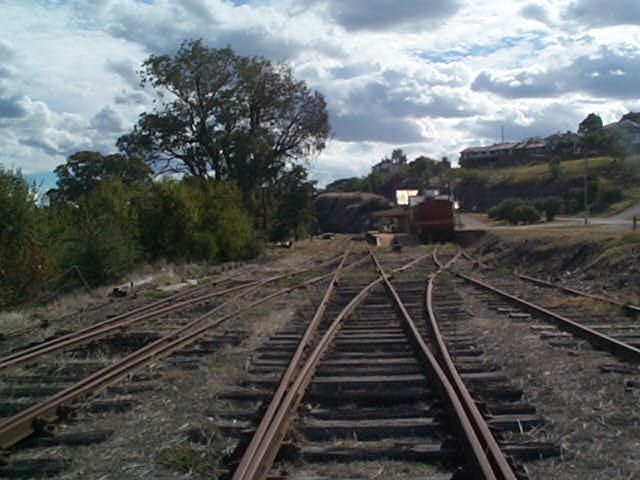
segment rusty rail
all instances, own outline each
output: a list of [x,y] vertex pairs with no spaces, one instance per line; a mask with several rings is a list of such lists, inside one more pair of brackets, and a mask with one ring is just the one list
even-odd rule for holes
[[578,289],[549,282],[542,279],[522,274],[518,275],[518,277],[523,280],[539,285],[547,287],[559,289],[568,293],[575,295],[593,299],[602,302],[608,303],[619,307],[630,312],[636,313],[640,312],[640,306],[630,304],[626,304],[605,296],[582,291]]
[[[622,302],[607,296],[589,293],[575,288],[550,282],[539,278],[523,274],[517,274],[518,278],[541,286],[558,289],[571,294],[588,298],[620,307],[622,309],[635,314],[640,312],[640,306]],[[462,255],[468,260],[472,262],[476,262],[484,268],[489,268],[488,266],[475,259],[466,251],[462,251]]]
[[[266,284],[285,278],[308,271],[308,269],[299,269],[292,272],[273,276],[263,280],[257,280],[249,283],[228,288],[221,291],[208,293],[186,300],[174,302],[178,299],[183,298],[184,294],[179,294],[147,306],[141,307],[79,330],[19,351],[0,359],[0,370],[33,360],[43,355],[94,341],[120,332],[124,329],[141,322],[175,311],[189,308],[198,303],[222,296],[241,290],[247,290],[243,293],[247,294]],[[321,268],[335,262],[336,257],[315,267]]]
[[233,479],[242,478],[251,466],[254,457],[265,437],[271,423],[271,419],[276,415],[281,402],[292,379],[298,370],[304,353],[308,348],[313,337],[317,332],[318,327],[341,274],[343,266],[349,252],[346,251],[312,319],[308,325],[298,346],[286,370],[283,374],[278,387],[261,421],[234,474]]
[[[423,358],[437,380],[454,413],[454,423],[463,434],[467,448],[469,464],[473,467],[474,478],[515,480],[515,475],[498,449],[499,455],[492,451],[488,456],[485,452],[486,445],[478,437],[477,431],[483,431],[482,427],[477,427],[478,419],[471,423],[467,411],[472,409],[464,405],[455,389],[422,338],[417,328],[400,299],[375,255],[370,250],[370,254],[380,278],[373,281],[360,291],[334,319],[305,362],[303,366],[300,366],[301,352],[308,346],[309,340],[307,332],[313,332],[322,314],[319,310],[313,318],[286,372],[282,377],[276,394],[273,399],[240,462],[233,476],[233,480],[261,480],[267,477],[270,468],[293,419],[293,414],[304,394],[321,359],[331,344],[342,325],[343,320],[358,307],[374,287],[382,283],[400,311],[411,334],[412,338]],[[403,271],[425,258],[421,257],[394,271]],[[328,300],[330,292],[328,288],[320,308],[324,310],[323,306]],[[480,420],[488,432],[486,424],[480,415]],[[473,404],[473,400],[469,397],[464,400]]]
[[436,250],[433,251],[434,261],[441,269],[429,277],[425,300],[433,334],[443,365],[439,364],[435,356],[426,344],[414,322],[389,279],[378,263],[378,269],[382,276],[386,289],[392,298],[403,318],[411,339],[425,364],[430,370],[437,381],[439,389],[448,402],[453,422],[461,436],[466,447],[465,454],[468,463],[472,468],[474,478],[515,480],[516,476],[501,450],[463,382],[452,361],[439,329],[432,307],[432,293],[434,280],[443,268],[447,268],[458,259],[460,252],[444,265],[437,261]]
[[[301,366],[302,355],[295,355],[281,379],[277,390],[262,420],[232,477],[233,480],[248,479],[265,479],[292,421],[292,412],[296,409],[306,390],[321,359],[327,351],[342,325],[343,320],[355,310],[366,298],[374,287],[380,284],[383,278],[378,278],[367,285],[351,300],[335,318],[306,360]],[[314,316],[297,349],[295,354],[308,348],[310,338],[317,328],[314,324],[319,323],[331,294],[330,288],[328,289],[318,310]],[[424,260],[428,255],[423,255],[393,271],[401,272]],[[372,253],[369,250],[370,255],[375,263]]]
[[579,323],[545,308],[508,293],[489,284],[480,280],[460,272],[455,272],[455,274],[466,281],[507,299],[526,310],[542,316],[552,321],[561,329],[572,333],[587,340],[593,345],[609,352],[624,359],[636,362],[640,361],[640,349],[639,349]]
[[[454,274],[468,282],[492,292],[531,312],[538,314],[552,321],[561,329],[585,339],[595,346],[611,353],[624,359],[636,362],[640,361],[640,349],[611,337],[538,305],[511,294],[480,280],[460,272],[454,271]],[[522,279],[552,287],[562,289],[571,293],[615,304],[634,312],[640,311],[640,307],[633,305],[623,305],[605,297],[596,296],[567,287],[558,286],[533,277],[519,275]],[[465,253],[465,258],[472,259],[469,255]]]
[[[55,420],[65,407],[69,407],[77,400],[90,394],[94,394],[112,385],[126,376],[142,368],[152,361],[163,358],[195,341],[213,328],[240,314],[252,309],[277,297],[321,281],[332,275],[329,273],[312,278],[290,287],[284,288],[241,307],[212,321],[207,321],[219,310],[245,297],[245,291],[226,301],[175,331],[153,342],[130,354],[119,361],[100,370],[42,402],[27,409],[0,423],[0,450],[6,449],[33,433],[37,426]],[[363,262],[366,257],[346,267],[352,267]]]
[[440,270],[429,278],[425,300],[430,326],[438,349],[438,353],[444,370],[463,406],[476,434],[481,447],[490,463],[495,476],[486,478],[511,479],[515,480],[516,476],[496,441],[490,429],[476,405],[457,370],[442,336],[433,308],[433,291],[435,279],[440,272],[450,268],[461,255],[461,251],[444,265],[437,257],[437,251],[434,251],[433,260]]

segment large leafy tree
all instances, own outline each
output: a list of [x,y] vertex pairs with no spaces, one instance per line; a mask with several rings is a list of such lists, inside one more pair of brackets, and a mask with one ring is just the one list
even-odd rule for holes
[[201,40],[183,42],[175,55],[150,56],[142,65],[142,83],[154,88],[159,98],[158,107],[152,113],[143,113],[133,131],[117,140],[119,148],[126,153],[140,156],[157,171],[185,173],[197,177],[235,180],[245,194],[260,186],[274,183],[285,172],[288,160],[297,160],[324,148],[329,127],[325,101],[321,94],[311,91],[304,82],[295,80],[290,68],[285,65],[275,65],[263,58],[238,56],[231,48],[215,49],[206,47]]
[[83,195],[87,194],[103,181],[110,180],[117,180],[128,186],[139,185],[150,181],[152,172],[148,165],[138,157],[129,157],[118,154],[104,155],[94,151],[80,151],[70,156],[65,163],[60,165],[54,170],[58,177],[57,188],[49,191],[48,195],[53,202],[74,201]]

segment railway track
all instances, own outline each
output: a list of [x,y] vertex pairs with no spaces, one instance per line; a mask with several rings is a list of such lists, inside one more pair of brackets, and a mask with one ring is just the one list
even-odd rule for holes
[[[153,376],[138,373],[151,363],[190,347],[189,355],[207,355],[226,343],[242,341],[242,335],[234,332],[219,331],[220,327],[231,319],[300,288],[306,288],[327,278],[328,274],[322,272],[338,259],[323,262],[313,261],[303,268],[232,286],[225,282],[220,289],[210,292],[212,284],[194,288],[170,298],[113,318],[10,355],[1,361],[5,371],[1,374],[3,399],[0,406],[0,443],[0,451],[5,452],[0,459],[0,476],[28,475],[33,466],[37,475],[51,472],[66,466],[65,462],[57,462],[53,459],[31,462],[26,466],[19,462],[12,462],[8,450],[34,434],[55,438],[56,420],[74,420],[76,406],[80,401],[94,396],[107,388],[118,391],[114,385],[125,379],[132,380],[118,389],[130,393],[152,388]],[[147,319],[163,317],[165,321],[151,329],[122,331]],[[98,361],[80,358],[95,347],[104,352],[105,345],[119,348],[109,348],[109,356]],[[105,436],[82,431],[78,436],[60,440],[70,442],[100,441]],[[167,319],[166,314],[179,311],[180,316]],[[293,284],[289,277],[306,276]],[[286,281],[290,286],[277,287],[277,281]],[[262,294],[262,290],[276,281],[276,288],[270,287]],[[185,311],[196,317],[184,319]],[[56,358],[51,359],[51,352],[58,352]],[[352,266],[359,263],[356,258]]]
[[[147,309],[97,326],[110,329],[108,334],[90,339],[67,336],[61,339],[75,344],[44,343],[44,349],[25,351],[29,358],[10,357],[2,376],[7,395],[29,395],[39,389],[41,399],[0,420],[0,448],[10,451],[0,469],[0,476],[25,468],[52,474],[70,466],[67,459],[44,458],[26,466],[12,460],[13,452],[30,445],[52,442],[100,442],[111,433],[100,431],[83,431],[76,425],[70,434],[55,432],[58,421],[73,421],[78,403],[105,390],[134,392],[152,385],[154,373],[144,369],[151,363],[180,354],[196,355],[210,353],[226,342],[242,342],[240,332],[219,330],[222,325],[241,314],[252,314],[259,306],[311,285],[329,284],[321,299],[308,297],[314,308],[312,313],[286,326],[256,351],[248,365],[249,375],[240,389],[219,395],[231,402],[231,410],[206,414],[217,418],[219,432],[238,439],[234,451],[221,461],[230,479],[271,478],[274,463],[295,469],[289,460],[322,467],[336,463],[384,459],[437,464],[456,478],[526,478],[519,462],[559,454],[558,445],[536,442],[522,433],[543,423],[533,406],[524,401],[522,390],[512,385],[504,372],[486,360],[465,329],[465,312],[443,270],[459,258],[452,255],[447,264],[433,265],[430,254],[411,258],[398,254],[386,255],[383,262],[370,252],[364,257],[346,251],[341,257],[257,281],[219,285],[219,290],[194,289],[169,301],[155,303]],[[51,357],[69,356],[72,367],[79,353],[119,338],[117,331],[129,326],[130,342],[119,357],[110,357],[104,366],[87,360],[88,371],[69,371],[68,382],[46,388],[43,382]],[[194,301],[198,307],[183,312],[176,308],[169,324],[153,334],[143,321],[128,323],[139,314],[165,319],[164,309]],[[304,277],[299,281],[285,278],[294,273]]]
[[[246,395],[231,395],[235,400],[264,402],[256,413],[244,404],[229,415],[235,421],[220,424],[226,433],[240,438],[235,454],[228,459],[229,474],[233,480],[275,478],[279,475],[272,470],[275,461],[293,457],[310,463],[386,459],[440,463],[465,478],[520,478],[504,451],[524,459],[558,453],[556,446],[497,442],[495,432],[500,429],[520,428],[532,418],[532,407],[512,398],[513,390],[498,372],[486,372],[476,351],[455,353],[457,364],[450,359],[447,344],[466,340],[451,333],[451,317],[445,324],[445,336],[440,333],[432,300],[436,270],[422,257],[393,270],[394,285],[376,257],[371,252],[376,274],[365,280],[361,274],[356,281],[343,278],[339,268],[311,321],[279,332],[254,356],[249,369],[253,376],[247,380]],[[475,382],[474,397],[483,387],[494,394],[484,396],[493,402],[491,411],[481,412],[466,385]],[[430,327],[422,321],[427,304]]]
[[[498,359],[518,387],[527,387],[528,397],[535,402],[547,423],[530,431],[532,440],[561,442],[563,462],[552,459],[527,465],[534,478],[636,478],[639,472],[637,451],[638,423],[637,394],[640,390],[640,365],[633,351],[638,324],[633,311],[608,298],[530,278],[506,274],[504,269],[492,269],[465,254],[466,259],[451,265],[451,275],[442,275],[461,296],[460,306],[475,315],[468,315],[471,336],[485,349],[490,357]],[[482,403],[481,391],[474,394]],[[513,433],[504,436],[510,440]]]
[[[640,310],[637,306],[622,304],[608,298],[567,287],[563,287],[546,281],[525,275],[498,277],[490,283],[485,279],[481,279],[458,270],[456,274],[470,284],[489,292],[508,302],[508,306],[497,307],[499,311],[513,318],[526,318],[533,314],[553,323],[558,328],[588,342],[595,347],[609,352],[621,359],[635,363],[640,363],[640,325],[632,317]],[[559,301],[558,294],[585,300],[577,304]]]

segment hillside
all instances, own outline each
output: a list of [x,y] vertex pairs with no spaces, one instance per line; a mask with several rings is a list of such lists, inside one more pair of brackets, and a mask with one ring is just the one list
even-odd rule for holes
[[[507,198],[521,198],[533,200],[552,196],[562,199],[564,213],[572,213],[583,209],[585,159],[561,161],[555,170],[546,163],[500,168],[489,168],[457,169],[455,193],[464,211],[485,211]],[[607,156],[588,158],[588,172],[590,207],[595,211],[618,211],[640,200],[640,188],[637,183],[640,178],[640,155],[635,155],[621,161]]]

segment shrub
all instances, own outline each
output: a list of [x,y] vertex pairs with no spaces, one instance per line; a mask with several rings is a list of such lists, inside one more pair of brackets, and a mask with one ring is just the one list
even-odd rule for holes
[[51,223],[57,223],[61,230],[58,242],[58,255],[60,267],[64,270],[76,265],[90,284],[97,285],[116,280],[131,270],[140,257],[137,226],[137,213],[133,207],[131,199],[135,192],[118,180],[102,181],[88,193],[80,196],[75,204],[59,205],[54,213],[58,218]]
[[515,207],[511,215],[508,219],[510,223],[517,224],[521,222],[527,224],[533,223],[539,221],[540,217],[540,212],[532,205],[528,203],[524,203]]
[[508,220],[510,217],[514,209],[526,201],[521,199],[510,198],[502,201],[497,205],[491,208],[488,212],[488,217],[497,220]]
[[53,261],[45,240],[43,212],[35,205],[35,189],[26,182],[20,171],[4,170],[0,165],[0,307],[16,304],[41,294],[46,285],[46,280],[53,268]]
[[532,205],[528,201],[521,199],[513,199],[506,199],[490,209],[488,214],[490,218],[498,220],[505,220],[511,223],[516,224],[521,222],[526,223],[532,223],[539,220],[540,216],[540,212]]
[[598,204],[604,208],[608,207],[608,206],[621,201],[624,199],[624,193],[621,188],[616,186],[603,184],[598,190]]
[[556,214],[560,212],[563,206],[563,200],[557,197],[546,197],[548,198],[539,199],[534,202],[535,208],[541,212],[544,212],[546,221],[554,221]]
[[252,237],[251,219],[242,207],[240,191],[233,183],[227,182],[192,179],[178,181],[166,179],[161,182],[153,185],[138,202],[140,237],[148,255],[152,258],[184,259],[214,261],[218,259],[231,260],[244,256]]

